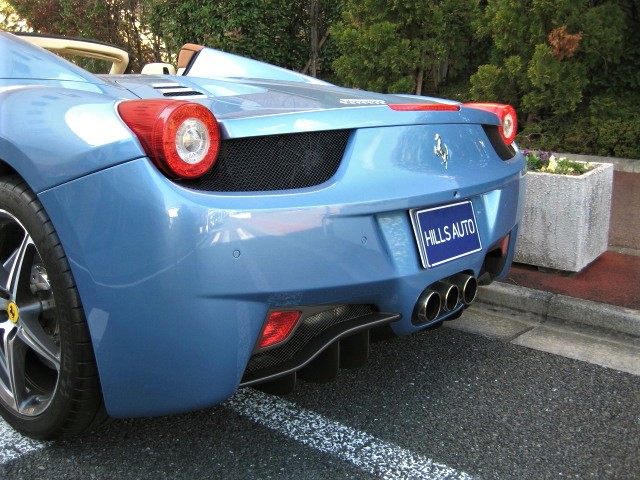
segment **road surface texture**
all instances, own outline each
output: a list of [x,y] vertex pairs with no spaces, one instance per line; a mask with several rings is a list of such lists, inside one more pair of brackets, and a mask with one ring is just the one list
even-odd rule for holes
[[[518,336],[483,329],[484,312],[472,310],[466,313],[467,324],[372,343],[369,363],[359,370],[341,370],[336,381],[328,384],[299,383],[293,395],[275,397],[247,388],[222,405],[190,414],[152,419],[117,420],[92,435],[56,443],[33,442],[16,435],[0,420],[0,478],[7,479],[249,479],[333,479],[404,478],[427,479],[454,478],[539,479],[554,478],[635,479],[640,471],[640,376],[516,344]],[[640,350],[635,338],[609,339],[612,345],[620,345],[627,360]],[[615,355],[615,347],[607,355]]]

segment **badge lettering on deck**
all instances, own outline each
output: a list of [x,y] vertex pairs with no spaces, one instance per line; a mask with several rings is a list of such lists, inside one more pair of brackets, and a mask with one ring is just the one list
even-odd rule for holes
[[472,203],[468,201],[455,204],[421,210],[411,210],[411,217],[415,234],[424,268],[431,268],[468,255],[481,251],[482,247]]

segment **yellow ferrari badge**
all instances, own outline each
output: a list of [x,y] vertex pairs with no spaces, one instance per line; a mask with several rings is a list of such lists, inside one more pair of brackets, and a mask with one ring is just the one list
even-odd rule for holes
[[17,322],[19,318],[19,310],[17,305],[13,302],[9,302],[7,306],[7,310],[6,310],[8,314],[9,320],[14,323],[18,323]]

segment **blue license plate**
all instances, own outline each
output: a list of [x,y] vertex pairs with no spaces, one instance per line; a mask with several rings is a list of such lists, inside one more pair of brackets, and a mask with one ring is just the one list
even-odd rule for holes
[[482,247],[472,203],[468,201],[455,204],[420,210],[412,210],[411,216],[420,254],[424,268],[431,268],[482,250]]

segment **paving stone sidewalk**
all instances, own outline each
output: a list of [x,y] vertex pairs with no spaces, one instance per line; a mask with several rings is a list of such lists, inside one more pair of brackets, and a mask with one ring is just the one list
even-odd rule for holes
[[626,171],[615,171],[614,177],[612,207],[608,251],[580,272],[571,274],[564,272],[541,271],[531,266],[515,264],[506,278],[487,287],[480,287],[478,302],[494,308],[504,308],[541,315],[554,320],[585,324],[640,337],[640,174]]

